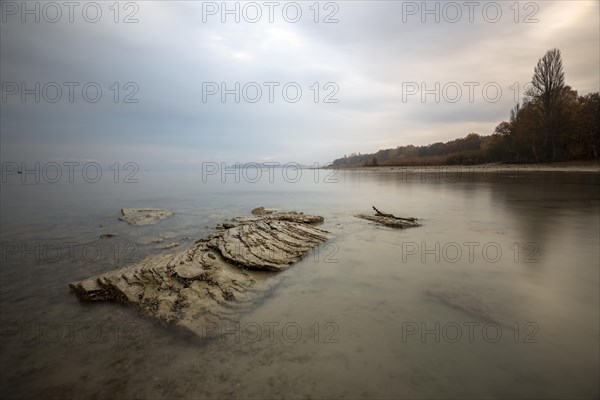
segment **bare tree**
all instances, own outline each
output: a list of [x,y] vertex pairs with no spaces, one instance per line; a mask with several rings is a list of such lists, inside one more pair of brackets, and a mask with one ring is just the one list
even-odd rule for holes
[[555,139],[557,135],[557,122],[555,119],[559,113],[557,111],[561,106],[561,97],[565,83],[564,74],[560,50],[556,49],[552,49],[547,51],[543,58],[539,59],[532,79],[532,89],[531,94],[541,108],[543,129],[544,130],[543,143],[545,147],[550,139],[552,146],[552,157],[556,160],[556,146]]

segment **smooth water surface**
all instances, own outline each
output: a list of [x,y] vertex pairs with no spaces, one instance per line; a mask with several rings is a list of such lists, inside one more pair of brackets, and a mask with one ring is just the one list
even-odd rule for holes
[[[403,169],[355,171],[302,170],[299,177],[276,168],[274,178],[230,175],[202,177],[201,171],[139,171],[136,183],[115,183],[111,175],[97,182],[22,183],[17,175],[1,185],[2,265],[0,272],[1,326],[1,398],[132,398],[410,398],[598,398],[599,355],[600,175],[569,173],[438,174]],[[69,290],[67,283],[130,264],[148,255],[160,253],[165,244],[178,241],[180,249],[214,230],[215,225],[259,206],[302,211],[325,216],[323,227],[334,237],[302,261],[272,278],[278,280],[277,288],[247,314],[238,326],[224,326],[221,340],[197,340],[140,316],[135,310],[119,304],[83,304]],[[176,215],[155,225],[138,228],[117,220],[122,207],[159,207],[173,210]],[[422,227],[403,230],[390,229],[353,217],[357,213],[370,212],[373,205],[386,212],[421,218]],[[99,238],[104,233],[116,234],[111,238]]]

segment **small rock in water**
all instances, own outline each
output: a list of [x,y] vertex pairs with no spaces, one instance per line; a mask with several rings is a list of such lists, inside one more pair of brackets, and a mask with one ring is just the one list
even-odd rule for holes
[[275,211],[271,209],[267,209],[261,206],[252,210],[251,213],[254,215],[266,215],[271,214]]
[[119,219],[128,223],[132,225],[145,225],[154,224],[158,222],[163,219],[168,218],[174,214],[170,211],[165,209],[143,208],[140,209],[136,208],[123,208],[121,211],[122,215]]
[[100,235],[100,238],[111,238],[117,236],[116,234],[109,233],[105,233]]

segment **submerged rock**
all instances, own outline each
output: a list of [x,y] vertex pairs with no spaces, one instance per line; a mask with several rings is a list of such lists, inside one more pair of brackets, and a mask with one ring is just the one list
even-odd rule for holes
[[259,270],[278,271],[286,268],[303,257],[315,247],[328,239],[328,233],[303,221],[323,221],[322,217],[311,216],[300,213],[281,213],[241,223],[229,229],[220,231],[199,240],[189,248],[176,254],[153,256],[125,268],[69,284],[70,288],[84,301],[115,301],[134,305],[144,314],[166,323],[182,327],[202,337],[217,336],[223,323],[236,320],[249,304],[264,294],[275,282]]
[[361,214],[355,215],[355,217],[369,220],[390,227],[403,229],[404,228],[415,227],[422,226],[417,222],[417,218],[411,217],[406,218],[404,217],[398,217],[392,214],[383,213],[373,206],[372,208],[374,209],[376,213],[375,215],[369,214]]
[[442,304],[464,313],[479,321],[483,321],[487,323],[494,323],[506,327],[513,325],[511,321],[511,316],[514,317],[516,311],[507,308],[507,302],[495,300],[493,294],[484,292],[482,288],[454,287],[448,287],[444,289],[435,288],[426,290],[425,294],[428,298],[439,301]]
[[218,224],[216,227],[216,229],[222,230],[229,229],[235,227],[235,225],[234,224],[226,223],[221,223],[223,224]]
[[146,209],[130,208],[123,208],[121,211],[122,215],[119,219],[128,223],[132,225],[147,225],[156,223],[163,219],[167,218],[173,215],[171,211],[164,209],[144,208]]

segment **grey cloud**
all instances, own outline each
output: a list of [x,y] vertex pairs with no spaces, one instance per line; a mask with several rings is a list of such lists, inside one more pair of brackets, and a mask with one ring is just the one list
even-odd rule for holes
[[[248,161],[277,156],[306,163],[324,162],[348,153],[412,143],[420,145],[468,134],[473,128],[486,135],[507,115],[514,102],[507,89],[512,83],[530,80],[536,60],[551,46],[562,49],[568,82],[581,92],[598,90],[598,20],[598,5],[587,2],[539,2],[539,24],[516,24],[506,17],[496,25],[484,22],[421,23],[416,16],[402,23],[402,2],[339,2],[338,24],[314,24],[308,11],[299,23],[220,23],[216,18],[202,24],[201,3],[181,2],[141,2],[137,24],[115,24],[108,19],[92,25],[84,21],[34,24],[11,21],[1,24],[2,82],[97,81],[105,91],[100,103],[25,104],[12,100],[1,105],[2,159],[93,158],[137,159],[150,165],[189,164],[213,160]],[[434,104],[402,100],[402,82],[499,82],[506,94],[495,105],[484,101]],[[215,97],[205,104],[202,100],[202,81],[222,82],[298,82],[304,91],[302,101],[290,105],[279,96],[274,103],[222,103]],[[114,82],[135,82],[139,87],[139,104],[113,103],[109,86]],[[335,82],[339,87],[338,104],[313,103],[309,87],[315,82]]]

